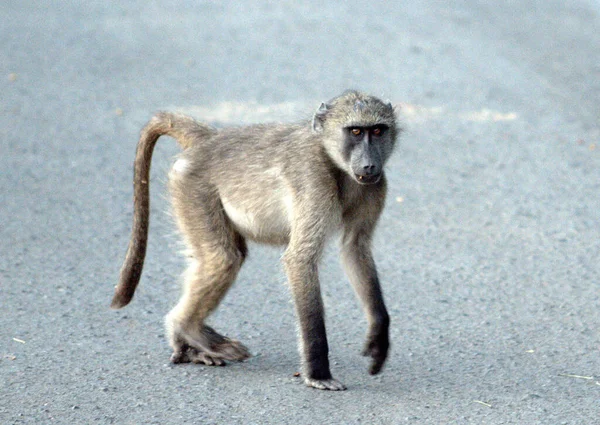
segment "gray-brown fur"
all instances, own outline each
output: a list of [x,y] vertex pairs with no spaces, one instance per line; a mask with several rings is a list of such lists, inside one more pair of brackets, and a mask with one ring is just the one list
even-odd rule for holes
[[112,304],[115,309],[127,305],[132,297],[141,274],[147,240],[149,207],[148,183],[152,148],[160,135],[173,136],[183,148],[169,175],[169,185],[176,220],[188,248],[191,261],[185,276],[183,294],[179,302],[166,318],[167,333],[173,350],[172,361],[222,365],[227,360],[243,360],[249,356],[248,350],[239,342],[222,336],[204,323],[235,280],[247,254],[246,239],[269,244],[287,245],[283,260],[298,317],[300,350],[303,361],[303,376],[306,384],[319,389],[340,390],[346,388],[331,376],[328,360],[328,349],[318,275],[318,265],[325,243],[339,229],[342,233],[342,258],[345,269],[366,313],[369,327],[364,353],[372,358],[370,373],[380,372],[387,356],[389,317],[385,307],[371,250],[372,235],[385,201],[386,185],[383,168],[395,145],[397,131],[394,110],[390,104],[355,91],[349,91],[320,106],[312,120],[289,125],[273,124],[215,130],[182,115],[166,113],[157,114],[142,131],[136,156],[134,175],[134,222],[131,242]]

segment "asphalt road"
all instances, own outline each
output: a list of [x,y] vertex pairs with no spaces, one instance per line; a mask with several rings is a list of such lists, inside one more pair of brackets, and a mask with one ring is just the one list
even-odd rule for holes
[[[343,4],[179,1],[144,2],[14,1],[0,2],[0,349],[0,423],[13,424],[238,424],[595,424],[600,418],[600,2],[533,0],[505,2],[465,1],[347,2]],[[184,263],[166,195],[165,177],[177,148],[168,138],[158,144],[152,175],[152,218],[148,256],[141,285],[131,306],[115,312],[108,308],[130,233],[132,160],[139,130],[156,109],[184,110],[217,126],[269,120],[303,119],[323,101],[348,88],[357,88],[397,102],[406,132],[388,170],[390,197],[377,235],[375,252],[392,320],[392,352],[386,368],[377,378],[367,375],[367,362],[359,353],[367,326],[340,266],[335,245],[328,250],[321,270],[334,375],[349,387],[346,392],[334,393],[307,389],[294,374],[298,369],[294,316],[277,249],[251,245],[249,260],[211,324],[248,345],[255,356],[246,362],[221,368],[167,364],[170,351],[163,335],[163,317],[176,301]]]

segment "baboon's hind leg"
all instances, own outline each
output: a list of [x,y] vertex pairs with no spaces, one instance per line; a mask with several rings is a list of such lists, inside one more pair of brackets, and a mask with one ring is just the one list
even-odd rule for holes
[[[166,317],[167,333],[173,352],[171,359],[173,363],[191,362],[209,365],[223,365],[226,360],[241,361],[251,356],[248,349],[238,341],[223,336],[205,324],[205,320],[216,308],[233,283],[244,261],[247,251],[245,240],[234,228],[226,215],[216,194],[208,192],[203,196],[199,196],[197,185],[193,194],[186,194],[185,186],[173,181],[172,188],[175,212],[179,226],[186,240],[193,258],[185,274],[183,294],[178,303]],[[185,197],[184,202],[180,202],[181,197]]]

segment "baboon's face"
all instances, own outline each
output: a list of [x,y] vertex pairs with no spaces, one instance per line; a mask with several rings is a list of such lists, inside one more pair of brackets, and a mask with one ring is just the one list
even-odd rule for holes
[[325,146],[329,155],[336,164],[360,184],[374,184],[380,181],[385,163],[391,154],[395,144],[397,131],[394,110],[391,104],[383,102],[377,98],[363,95],[357,92],[349,92],[321,106],[315,115],[313,126],[316,131],[323,133]]
[[384,146],[390,143],[389,136],[389,127],[383,123],[371,126],[352,126],[343,128],[343,156],[345,161],[348,165],[351,176],[360,184],[373,184],[378,182],[381,178],[385,157]]

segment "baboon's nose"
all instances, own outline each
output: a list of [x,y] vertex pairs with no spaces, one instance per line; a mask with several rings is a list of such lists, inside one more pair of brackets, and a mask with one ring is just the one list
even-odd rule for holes
[[364,175],[369,176],[371,176],[378,173],[375,165],[366,165],[364,166],[363,167]]

